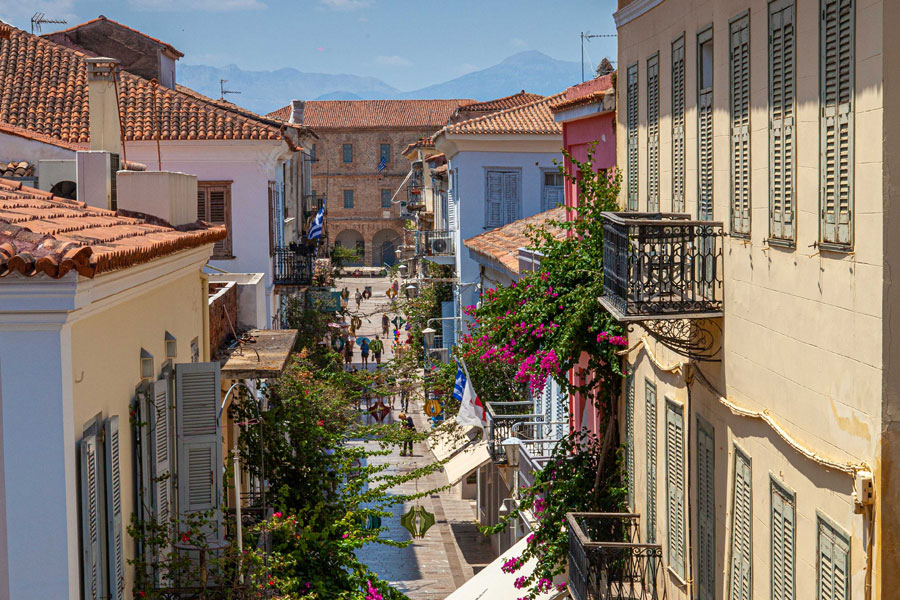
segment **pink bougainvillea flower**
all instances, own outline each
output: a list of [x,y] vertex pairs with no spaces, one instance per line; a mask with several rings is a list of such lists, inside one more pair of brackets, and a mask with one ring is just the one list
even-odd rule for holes
[[190,540],[190,538],[188,534],[186,533],[184,534],[182,534],[181,539],[182,543],[188,543]]
[[280,512],[275,512],[273,515],[274,518],[278,519],[282,517],[282,513]]
[[317,426],[322,427],[326,424],[325,423],[323,419],[322,421],[321,419],[317,421]]

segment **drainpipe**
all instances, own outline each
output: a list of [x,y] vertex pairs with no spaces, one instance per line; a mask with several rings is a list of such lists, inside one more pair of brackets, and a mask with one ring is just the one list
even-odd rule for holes
[[693,378],[691,371],[691,363],[687,361],[681,364],[687,393],[685,403],[685,416],[684,433],[686,446],[685,451],[684,475],[685,485],[685,545],[686,571],[685,575],[686,583],[686,597],[691,600],[694,596],[693,591],[694,584],[693,575],[693,561],[691,515],[691,472],[690,468],[692,419],[691,414],[691,385]]
[[209,276],[205,273],[201,272],[201,292],[202,296],[201,301],[202,311],[202,361],[207,363],[210,359],[210,332],[209,309]]

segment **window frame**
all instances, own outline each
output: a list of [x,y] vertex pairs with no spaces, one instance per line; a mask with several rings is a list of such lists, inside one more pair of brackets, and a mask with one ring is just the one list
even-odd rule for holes
[[392,160],[392,151],[391,144],[382,142],[379,145],[379,165],[382,158],[385,158],[385,149],[387,150],[387,154],[385,162],[386,166],[391,164]]
[[[709,24],[698,31],[696,38],[696,100],[697,122],[697,216],[699,220],[713,220],[715,214],[714,199],[715,187],[715,150],[714,145],[715,139],[714,96],[715,74],[715,46],[713,25]],[[709,190],[710,202],[708,216],[704,211],[703,205],[704,189],[704,183],[702,159],[704,150],[702,141],[703,137],[702,131],[701,104],[708,93],[709,99],[709,143],[710,147],[709,151],[711,164],[709,168]],[[710,79],[708,87],[703,85],[703,46],[707,43],[711,44],[711,52]]]
[[[767,9],[767,34],[768,100],[768,182],[769,186],[768,211],[769,226],[767,244],[795,249],[798,229],[796,204],[797,172],[797,74],[797,67],[796,0],[770,0]],[[774,186],[775,172],[775,129],[774,106],[775,82],[773,77],[775,55],[774,51],[772,19],[774,14],[790,9],[792,28],[791,71],[793,75],[791,102],[791,111],[790,122],[785,126],[783,117],[781,126],[782,136],[781,141],[783,149],[785,137],[784,128],[790,126],[790,151],[792,159],[788,168],[783,168],[782,181],[789,176],[791,182],[790,203],[790,211],[784,210],[785,201],[782,187],[782,212],[781,222],[784,229],[784,213],[789,212],[791,216],[790,226],[791,232],[790,236],[775,236],[775,190]],[[785,58],[781,56],[782,72],[784,72]]]
[[[381,188],[380,192],[381,194],[381,209],[390,209],[392,205],[391,204],[391,196],[392,198],[391,190],[387,188]],[[387,198],[387,204],[385,204],[385,198]]]
[[[235,258],[233,250],[232,205],[232,195],[231,191],[233,182],[232,180],[204,180],[197,182],[198,192],[202,189],[206,189],[205,206],[205,213],[204,217],[200,217],[198,210],[198,219],[201,219],[211,224],[220,225],[224,224],[226,228],[227,234],[226,238],[221,242],[217,242],[214,246],[211,260],[229,260]],[[209,220],[209,216],[211,211],[211,200],[210,193],[213,188],[223,188],[225,193],[224,202],[225,223],[215,223]]]
[[774,474],[770,472],[770,595],[775,600],[774,577],[774,537],[775,533],[774,516],[774,497],[777,490],[783,496],[790,499],[793,508],[792,537],[793,542],[791,556],[791,579],[792,599],[797,599],[796,572],[796,537],[797,511],[796,492],[790,488],[783,482],[777,479]]
[[[521,168],[499,167],[484,167],[484,230],[493,229],[504,226],[521,218],[523,197],[523,174]],[[515,175],[517,182],[517,186],[515,202],[516,204],[516,218],[510,220],[506,219],[506,204],[503,198],[503,189],[504,183],[501,183],[501,214],[499,223],[492,226],[490,216],[490,204],[489,200],[490,194],[490,173],[508,174]]]
[[[687,555],[687,537],[689,533],[686,529],[685,501],[686,497],[687,483],[684,479],[684,470],[686,457],[685,452],[685,416],[684,405],[675,401],[668,397],[664,397],[664,402],[666,413],[666,433],[665,437],[666,447],[666,505],[667,569],[682,581],[686,581],[686,570],[687,562],[691,559]],[[669,416],[670,412],[681,417],[681,435],[678,441],[681,451],[681,459],[680,470],[682,481],[680,510],[681,520],[680,526],[682,534],[681,540],[673,540],[672,530],[673,526],[671,494],[673,482],[669,476],[670,472],[670,463],[672,459],[669,444]],[[672,557],[672,549],[675,543],[679,543],[681,554],[684,560],[678,565],[674,564]]]
[[[752,125],[751,121],[752,113],[752,64],[751,27],[750,10],[746,9],[729,20],[729,37],[728,41],[729,61],[729,161],[731,181],[730,190],[730,205],[729,210],[731,235],[740,238],[749,238],[752,230]],[[734,36],[736,31],[746,30],[747,38],[747,49],[746,122],[746,171],[744,196],[747,202],[746,231],[741,226],[736,226],[736,205],[738,201],[737,195],[736,156],[735,110],[735,95],[736,89],[734,53]],[[745,20],[745,27],[737,27]]]
[[[352,164],[354,161],[354,147],[353,143],[342,143],[342,164]],[[349,154],[349,160],[347,159]]]
[[639,207],[639,154],[640,116],[639,103],[640,99],[639,88],[640,83],[639,62],[637,61],[627,67],[625,92],[626,96],[625,110],[626,118],[626,180],[625,184],[626,196],[626,211],[637,211]]
[[[647,212],[659,212],[661,208],[660,195],[660,70],[660,54],[657,50],[646,59],[646,102],[647,170]],[[651,69],[655,69],[655,74],[651,76]],[[655,100],[653,106],[651,106],[651,99]],[[651,119],[655,114],[655,119]]]
[[846,584],[844,597],[848,599],[851,598],[852,590],[851,584],[850,569],[852,565],[852,547],[851,543],[852,537],[845,529],[837,525],[837,523],[820,510],[816,510],[816,600],[821,599],[821,582],[822,578],[821,567],[821,526],[824,525],[828,527],[845,542],[847,549],[845,567],[845,578]]
[[[698,533],[697,546],[697,586],[698,600],[714,600],[716,593],[716,570],[715,563],[717,559],[716,546],[716,528],[715,473],[716,469],[715,454],[715,427],[706,419],[697,413],[696,420],[697,433],[696,438],[697,474],[697,523],[696,528]],[[711,476],[712,482],[710,491],[713,510],[711,526],[713,565],[712,571],[708,574],[710,579],[710,590],[705,590],[704,585],[701,556],[702,548],[700,537],[700,531],[703,521],[701,517],[701,510],[700,459],[700,436],[701,432],[709,436],[712,441],[712,472]],[[705,591],[712,594],[706,596]]]
[[[352,210],[355,206],[355,195],[353,189],[342,189],[343,204],[343,208],[347,210]],[[348,197],[350,201],[349,206],[347,202]]]
[[737,466],[739,457],[743,457],[749,466],[750,478],[750,512],[747,525],[750,546],[749,551],[749,587],[748,592],[749,598],[753,599],[753,520],[752,501],[753,497],[752,476],[752,457],[735,442],[733,448],[731,490],[732,494],[731,513],[731,535],[730,552],[731,564],[726,565],[729,578],[729,586],[727,592],[729,598],[734,599],[734,574],[735,524],[737,492],[736,486],[737,480]]
[[[686,35],[683,30],[670,44],[670,79],[671,103],[670,120],[671,124],[672,200],[672,212],[686,212],[686,200],[685,196],[686,188]],[[679,49],[682,54],[678,63],[680,70],[680,98],[676,94],[675,83],[676,67],[675,54]],[[680,163],[675,159],[680,158]],[[680,141],[677,145],[676,139]]]

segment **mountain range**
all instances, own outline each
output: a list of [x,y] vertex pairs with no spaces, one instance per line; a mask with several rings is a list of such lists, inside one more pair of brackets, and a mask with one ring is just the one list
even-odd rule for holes
[[179,65],[177,78],[180,83],[210,97],[220,97],[220,79],[228,80],[224,87],[241,93],[227,96],[228,100],[260,114],[265,114],[289,103],[290,99],[323,100],[395,99],[469,98],[481,101],[502,97],[524,90],[545,95],[557,93],[579,81],[580,67],[577,62],[557,60],[537,51],[526,51],[511,56],[496,65],[469,73],[445,82],[410,91],[401,91],[377,78],[348,74],[331,74],[304,72],[290,67],[271,71],[251,71],[241,69],[234,65],[215,67],[200,65]]

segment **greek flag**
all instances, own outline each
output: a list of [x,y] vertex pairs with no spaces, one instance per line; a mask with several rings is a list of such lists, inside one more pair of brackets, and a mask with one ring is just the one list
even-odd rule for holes
[[308,234],[308,239],[312,240],[321,238],[323,231],[323,224],[326,201],[326,199],[323,199],[323,204],[313,221]]
[[481,428],[483,431],[487,423],[486,413],[483,404],[477,396],[469,379],[467,372],[462,364],[457,363],[458,367],[454,385],[453,398],[460,402],[460,407],[456,419],[459,424],[464,426],[469,425]]
[[383,171],[386,167],[386,157],[382,156],[377,168],[378,173],[379,172]]

